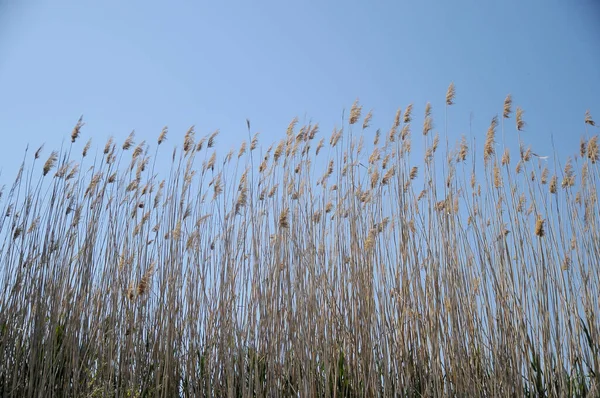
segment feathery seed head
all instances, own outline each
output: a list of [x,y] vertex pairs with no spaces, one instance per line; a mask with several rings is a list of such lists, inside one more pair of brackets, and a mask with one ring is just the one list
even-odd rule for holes
[[591,114],[589,110],[586,110],[585,115],[584,121],[586,125],[587,124],[593,126],[595,126],[595,122],[593,120],[591,116]]
[[187,131],[184,137],[184,141],[183,148],[184,152],[188,153],[190,150],[194,149],[195,145],[194,140],[195,133],[194,128],[196,127],[192,125]]
[[282,228],[289,228],[289,223],[288,218],[289,210],[287,207],[280,213],[279,222],[279,226]]
[[399,127],[401,120],[402,111],[399,107],[395,115],[394,125],[395,127]]
[[598,160],[599,158],[598,137],[599,136],[593,136],[589,141],[587,147],[587,153],[588,157],[594,165]]
[[133,140],[135,136],[135,130],[133,130],[129,135],[125,141],[122,147],[123,150],[128,150],[133,144],[134,143]]
[[58,158],[58,153],[55,151],[53,151],[45,163],[43,167],[43,175],[46,176],[50,170],[54,167]]
[[83,127],[85,123],[82,122],[82,120],[83,116],[81,116],[72,131],[71,136],[72,143],[74,143],[78,137],[79,137],[81,128]]
[[360,117],[362,109],[362,106],[359,105],[358,98],[353,104],[351,108],[350,113],[349,124],[352,125],[356,123]]
[[166,141],[166,136],[168,132],[168,127],[166,126],[164,126],[160,134],[159,133],[158,141],[158,145],[162,144],[162,141],[163,143],[165,139]]
[[503,112],[503,118],[509,118],[511,113],[512,113],[511,107],[512,105],[512,98],[510,94],[508,94],[505,99],[504,101]]
[[455,86],[453,82],[451,82],[447,90],[446,97],[446,104],[449,106],[454,104],[455,92]]
[[516,110],[516,126],[518,131],[522,131],[522,130],[526,124],[523,120],[523,114],[524,112],[522,108],[521,107],[517,107]]
[[544,224],[545,220],[539,216],[538,216],[536,221],[535,230],[535,235],[539,237],[543,237],[545,234],[544,228]]
[[404,120],[403,118],[404,123],[410,123],[411,121],[411,116],[413,105],[412,103],[407,106],[407,107],[404,114]]
[[370,124],[369,124],[372,118],[372,110],[368,112],[363,121],[362,129],[364,130],[370,126]]

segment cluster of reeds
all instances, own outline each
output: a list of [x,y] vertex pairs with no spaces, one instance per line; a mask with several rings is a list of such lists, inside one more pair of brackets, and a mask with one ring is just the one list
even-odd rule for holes
[[[398,111],[389,129],[373,131],[370,116],[355,102],[344,127],[323,138],[317,123],[300,126],[295,118],[280,141],[265,148],[248,125],[248,140],[234,151],[217,155],[218,131],[199,138],[191,127],[171,156],[167,170],[156,160],[167,142],[167,128],[159,134],[154,154],[146,141],[136,142],[133,132],[122,145],[110,139],[93,157],[90,142],[79,148],[83,125],[81,118],[72,132],[71,143],[41,159],[43,149],[27,155],[13,185],[2,191],[0,206],[0,283],[0,395],[25,397],[190,396],[274,397],[279,396],[581,396],[600,393],[600,232],[598,141],[592,116],[586,113],[578,155],[566,159],[564,166],[550,168],[523,142],[524,114],[507,96],[500,117],[492,119],[482,148],[475,148],[465,136],[453,148],[446,137],[442,150],[429,103],[420,130],[413,121],[412,105]],[[511,154],[498,140],[499,128],[506,139],[522,140],[520,152]],[[411,152],[412,139],[424,140],[425,153]],[[453,84],[446,96],[446,113],[455,101]]]

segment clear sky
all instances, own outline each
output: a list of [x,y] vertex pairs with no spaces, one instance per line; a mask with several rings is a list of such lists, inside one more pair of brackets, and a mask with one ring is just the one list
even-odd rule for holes
[[[0,155],[0,184],[12,182],[27,143],[32,151],[45,142],[44,157],[64,142],[81,114],[86,122],[81,141],[93,137],[94,148],[101,150],[110,134],[120,142],[135,128],[137,142],[145,138],[153,147],[164,124],[169,126],[171,145],[180,145],[187,127],[195,124],[198,136],[220,129],[218,145],[225,152],[247,138],[246,118],[251,119],[253,132],[260,131],[263,145],[280,139],[293,116],[319,122],[326,138],[355,99],[374,112],[373,126],[388,129],[398,108],[414,102],[415,133],[419,133],[425,103],[430,100],[438,131],[443,129],[445,92],[450,82],[455,82],[458,96],[449,116],[450,143],[469,130],[469,120],[472,113],[474,134],[482,144],[492,115],[500,114],[503,101],[508,92],[525,111],[526,131],[522,136],[542,156],[552,151],[550,135],[564,155],[575,153],[585,128],[583,118],[587,108],[600,123],[600,0],[374,1],[280,1],[122,1],[0,0]],[[514,118],[508,130],[514,133]],[[419,149],[416,137],[413,150]]]

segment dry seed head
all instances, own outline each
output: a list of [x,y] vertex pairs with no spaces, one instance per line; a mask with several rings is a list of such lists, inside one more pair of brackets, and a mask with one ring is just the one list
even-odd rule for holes
[[562,188],[572,187],[573,186],[575,181],[575,177],[573,171],[573,167],[571,163],[571,159],[569,158],[566,163],[564,170],[564,176],[561,184]]
[[319,142],[316,148],[315,152],[315,156],[318,155],[320,151],[324,145],[324,138],[322,138]]
[[88,187],[85,192],[85,196],[91,195],[94,191],[101,179],[103,175],[103,173],[101,172],[97,172],[92,178]]
[[268,197],[271,198],[273,197],[277,190],[278,186],[278,184],[275,184],[270,190],[268,194]]
[[423,131],[423,135],[426,136],[433,128],[433,121],[431,117],[430,116],[426,116],[425,120],[424,118]]
[[79,136],[80,134],[80,129],[84,126],[85,122],[84,124],[82,121],[83,116],[81,116],[78,121],[76,125],[73,129],[71,135],[71,139],[73,144]]
[[258,138],[260,134],[258,131],[253,137],[251,141],[250,150],[252,151],[257,148],[258,142]]
[[371,188],[373,189],[376,187],[379,180],[379,173],[377,169],[374,169],[371,175]]
[[394,125],[395,127],[399,127],[401,119],[402,112],[400,108],[397,109],[395,116]]
[[300,142],[305,140],[307,135],[307,128],[306,126],[302,126],[300,129],[299,133],[297,134],[295,139],[296,143]]
[[219,174],[215,179],[213,182],[213,193],[214,191],[213,198],[213,202],[223,191],[223,190],[221,178],[221,174]]
[[504,101],[503,112],[503,118],[509,118],[511,113],[512,113],[511,107],[512,105],[512,98],[510,94],[508,94],[505,99]]
[[463,135],[461,139],[459,150],[457,157],[457,162],[460,162],[465,161],[468,153],[468,147],[465,136]]
[[489,158],[495,153],[495,130],[498,124],[496,115],[494,116],[487,131],[485,144],[484,145],[484,158],[486,162]]
[[410,134],[410,124],[405,124],[402,129],[401,132],[401,139],[403,140],[409,136]]
[[500,171],[500,169],[497,164],[494,164],[493,172],[494,184],[495,187],[498,188],[502,187],[502,179]]
[[390,130],[388,134],[388,141],[391,142],[395,142],[395,138],[397,131],[397,129],[394,125]]
[[412,102],[411,104],[408,105],[404,114],[404,120],[403,118],[404,123],[410,123],[411,121],[411,114],[413,106]]
[[58,158],[58,153],[55,151],[53,151],[45,163],[43,167],[43,175],[46,176],[50,170],[54,167]]
[[87,142],[82,152],[82,156],[85,157],[87,154],[91,146],[92,139],[90,138]]
[[387,185],[392,177],[393,175],[394,177],[395,169],[393,165],[385,174],[382,180],[382,185]]
[[587,147],[587,153],[588,157],[594,165],[598,160],[599,158],[598,137],[599,136],[593,136],[589,141]]
[[520,174],[522,170],[523,164],[522,160],[521,162],[520,160],[517,164],[516,169],[515,167],[515,172],[518,174]]
[[195,147],[194,139],[195,133],[193,124],[187,131],[184,137],[183,151],[187,153]]
[[369,111],[365,117],[363,121],[362,129],[364,130],[370,126],[370,124],[369,124],[372,118],[372,111]]
[[122,147],[123,150],[128,150],[133,144],[134,143],[133,140],[135,136],[135,130],[133,130],[129,135],[125,141]]
[[259,166],[259,173],[263,173],[266,169],[268,165],[268,161],[266,157],[261,163]]
[[435,208],[438,212],[440,212],[444,210],[446,206],[446,200],[441,200],[436,203]]
[[544,222],[546,221],[539,216],[538,216],[536,221],[535,230],[535,235],[539,237],[543,237],[545,233],[544,228]]
[[330,143],[331,147],[335,147],[342,135],[342,129],[338,130],[334,128],[334,130],[330,139]]
[[431,104],[428,102],[427,101],[425,108],[425,118],[431,116],[431,112],[432,108]]
[[109,137],[109,138],[106,144],[105,145],[103,152],[104,154],[108,154],[109,153],[113,143],[113,137]]
[[207,163],[206,163],[204,168],[205,170],[210,169],[214,171],[214,167],[216,160],[216,152],[213,152]]
[[276,163],[283,153],[283,152],[285,145],[285,141],[283,140],[281,140],[275,149],[273,157]]
[[216,137],[219,135],[220,131],[221,130],[217,129],[209,136],[208,140],[207,147],[210,148],[214,146]]
[[37,159],[39,158],[42,150],[44,146],[44,144],[42,144],[36,151],[34,155],[34,158]]
[[135,288],[133,283],[132,281],[129,285],[126,293],[128,298],[132,301],[135,299]]
[[409,139],[407,139],[403,141],[402,148],[402,153],[410,153],[411,151],[411,140]]
[[438,147],[439,143],[439,133],[436,132],[436,136],[435,134],[434,139],[432,145],[432,151],[435,153]]
[[164,126],[158,138],[158,145],[162,144],[166,138],[167,133],[168,131],[168,127],[166,126]]
[[79,165],[75,164],[67,175],[66,178],[66,180],[69,180],[75,177],[79,170]]
[[380,155],[380,149],[377,147],[375,147],[368,160],[369,164],[373,164],[379,160],[380,160],[381,156]]
[[298,118],[296,117],[295,116],[289,124],[286,133],[287,136],[291,136],[292,135],[296,125],[297,125],[298,121]]
[[288,219],[289,210],[287,207],[280,213],[279,222],[279,226],[282,228],[289,228],[289,224]]
[[246,206],[247,200],[247,190],[248,192],[247,184],[245,184],[241,190],[239,192],[238,198],[235,207],[235,214],[239,214],[240,209],[245,206]]
[[373,145],[377,146],[379,142],[381,133],[380,130],[381,129],[377,129],[375,133],[374,142],[373,140]]
[[356,123],[360,117],[362,109],[362,106],[359,105],[358,98],[353,104],[351,108],[350,113],[349,124],[352,125]]
[[581,158],[584,158],[586,156],[587,150],[587,143],[583,137],[580,140],[580,154]]
[[365,250],[369,250],[373,248],[374,246],[377,233],[377,231],[375,228],[371,228],[366,239],[365,238],[364,246]]
[[524,112],[521,107],[517,107],[516,110],[516,126],[518,131],[522,131],[525,125],[525,123],[523,120],[523,114]]
[[155,264],[155,262],[152,262],[149,267],[147,271],[144,274],[142,278],[137,287],[137,292],[138,296],[142,296],[143,295],[148,291],[150,280],[154,272]]
[[433,157],[433,149],[432,147],[428,147],[426,150],[424,159],[425,163],[429,164],[432,161]]
[[541,179],[541,183],[545,185],[548,181],[548,179],[549,171],[547,167],[545,167],[542,172]]
[[383,159],[381,167],[383,168],[381,169],[386,169],[390,158],[391,154],[387,154]]
[[238,153],[238,159],[246,152],[247,144],[247,142],[245,141],[243,141],[240,147],[240,149]]
[[310,130],[308,135],[308,139],[310,140],[314,139],[316,135],[319,131],[319,125],[317,122]]
[[509,149],[507,148],[505,148],[501,161],[501,164],[504,166],[509,164],[510,162],[510,156]]
[[145,141],[143,141],[138,145],[137,145],[133,152],[132,157],[132,159],[135,159],[143,153],[143,149],[145,144]]
[[410,171],[410,172],[409,176],[411,180],[414,180],[417,176],[418,172],[418,168],[417,166],[413,166]]
[[447,90],[446,97],[446,104],[449,106],[454,104],[455,92],[455,86],[453,82],[451,82]]
[[56,172],[54,177],[59,178],[60,178],[64,177],[70,165],[69,163],[64,163]]
[[591,114],[589,110],[586,110],[585,115],[584,121],[586,125],[587,124],[593,126],[595,126],[595,122],[593,120],[591,116]]
[[331,201],[330,201],[326,204],[325,209],[325,213],[330,213],[332,210],[333,209],[333,205]]
[[198,142],[195,149],[198,152],[202,150],[203,146],[207,139],[206,137],[202,137]]

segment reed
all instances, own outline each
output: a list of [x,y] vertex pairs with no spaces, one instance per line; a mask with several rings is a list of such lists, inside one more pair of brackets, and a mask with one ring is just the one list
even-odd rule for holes
[[[482,148],[471,147],[467,137],[441,151],[432,108],[428,103],[423,122],[424,155],[412,152],[412,104],[397,112],[388,134],[372,129],[372,112],[363,115],[361,104],[354,102],[345,125],[334,130],[328,141],[316,124],[301,125],[294,118],[280,141],[264,146],[248,121],[249,138],[229,153],[216,152],[219,130],[199,138],[193,126],[184,135],[180,146],[169,152],[165,142],[176,141],[166,127],[159,134],[153,156],[149,143],[136,141],[135,131],[120,146],[111,137],[95,156],[90,141],[78,149],[86,128],[81,117],[70,135],[71,142],[39,164],[43,148],[26,157],[12,186],[0,191],[0,283],[0,395],[21,397],[194,396],[270,397],[437,396],[594,396],[600,393],[600,322],[599,317],[600,257],[597,128],[588,110],[582,125],[587,134],[563,167],[550,168],[523,143],[514,165],[507,147],[497,151],[498,117],[493,117]],[[503,141],[524,130],[523,109],[516,107],[514,132],[503,123],[512,116],[512,98],[509,94],[500,110]],[[453,83],[446,92],[445,129],[457,95]],[[161,167],[160,155],[169,155],[170,168]]]

